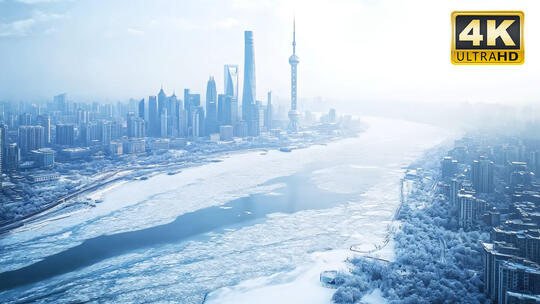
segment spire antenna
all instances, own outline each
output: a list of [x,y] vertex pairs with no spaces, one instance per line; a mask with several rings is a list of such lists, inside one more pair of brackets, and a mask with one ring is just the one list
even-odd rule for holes
[[293,16],[293,44],[292,42],[293,48],[293,54],[295,54],[295,48],[296,44],[295,39],[295,16]]

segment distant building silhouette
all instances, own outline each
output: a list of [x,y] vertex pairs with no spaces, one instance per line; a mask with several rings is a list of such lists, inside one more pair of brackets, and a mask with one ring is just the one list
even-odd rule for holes
[[168,98],[167,113],[168,116],[167,121],[167,135],[170,137],[178,137],[179,135],[179,118],[178,120],[179,112],[179,103],[176,95],[174,91],[172,95]]
[[443,179],[448,179],[454,177],[457,171],[458,167],[457,168],[458,163],[456,159],[455,161],[451,156],[445,156],[441,161],[441,174]]
[[217,93],[216,84],[214,78],[210,77],[207,84],[206,99],[206,132],[209,134],[218,132],[217,104]]
[[233,127],[234,126],[228,125],[224,125],[220,126],[220,140],[223,141],[228,141],[232,140],[234,134]]
[[492,161],[489,160],[485,157],[481,157],[480,160],[473,161],[472,168],[472,180],[474,189],[478,193],[489,193],[493,192],[494,182],[494,173],[493,169],[494,165]]
[[109,121],[99,120],[97,126],[97,140],[98,140],[105,146],[109,146],[111,142],[113,135],[113,124]]
[[144,120],[139,117],[136,117],[133,113],[129,113],[127,117],[127,134],[128,138],[141,138],[145,136],[145,124]]
[[53,97],[53,102],[55,107],[57,111],[59,111],[63,113],[67,113],[69,106],[68,108],[67,94],[63,93],[64,94],[60,94]]
[[49,145],[51,142],[51,121],[49,116],[47,115],[39,115],[37,119],[37,123],[44,128],[44,143],[45,145]]
[[5,158],[5,169],[3,170],[17,170],[20,159],[20,150],[17,144],[15,143],[10,143],[12,144],[8,144],[5,150],[6,153]]
[[273,120],[272,112],[273,110],[271,102],[271,97],[272,93],[270,90],[267,94],[267,104],[265,112],[264,126],[265,126],[267,130],[273,129],[272,128],[272,118]]
[[56,144],[59,145],[73,146],[74,144],[75,135],[74,130],[74,125],[72,124],[57,124],[56,127]]
[[158,112],[159,120],[158,118],[159,126],[158,137],[167,137],[168,119],[168,106],[169,100],[166,94],[163,89],[163,87],[161,87],[159,92],[157,96],[158,102]]
[[218,119],[219,125],[234,125],[238,119],[238,65],[224,65],[224,93],[222,96],[218,96]]
[[138,117],[144,120],[145,118],[145,103],[144,98],[140,100],[138,104]]
[[40,126],[20,126],[18,130],[18,145],[23,155],[27,155],[31,150],[36,150],[42,148],[44,145],[44,128]]
[[148,107],[149,130],[149,132],[151,137],[159,137],[160,133],[160,122],[158,110],[158,104],[156,96],[149,96]]
[[192,121],[191,134],[192,137],[196,138],[205,136],[204,123],[205,119],[204,118],[205,116],[204,109],[201,105],[196,107],[192,107],[191,110]]
[[160,114],[160,122],[159,137],[167,137],[168,135],[168,112],[166,108],[163,108]]
[[[193,111],[198,111],[198,109],[197,109],[200,105],[200,94],[191,94],[189,89],[185,89],[184,92],[184,105],[187,115],[188,120],[187,122],[188,130],[192,129],[193,123]],[[188,132],[191,136],[192,132]]]
[[88,122],[90,123],[86,123],[82,124],[79,128],[80,129],[79,136],[79,143],[83,146],[88,147],[96,145],[98,142],[98,128],[97,124],[93,122]]
[[334,108],[330,108],[332,109],[329,109],[328,118],[328,122],[331,123],[336,123],[337,119],[337,117],[336,110]]

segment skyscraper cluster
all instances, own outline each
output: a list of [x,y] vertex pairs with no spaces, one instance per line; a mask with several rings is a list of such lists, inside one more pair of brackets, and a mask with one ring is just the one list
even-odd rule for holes
[[484,231],[490,229],[489,240],[481,241],[481,253],[471,252],[483,256],[483,289],[489,299],[494,303],[504,304],[515,303],[538,303],[540,299],[540,204],[540,184],[535,176],[540,170],[538,159],[540,142],[534,139],[521,140],[521,145],[513,137],[489,147],[483,146],[486,142],[470,138],[466,138],[457,142],[456,147],[441,162],[441,174],[451,208],[449,214],[455,217],[459,229]]
[[[270,129],[272,125],[272,118],[271,95],[268,93],[268,104],[266,108],[256,99],[256,82],[254,40],[253,31],[244,31],[245,44],[244,51],[244,76],[241,111],[239,113],[239,83],[238,79],[239,73],[238,65],[230,64],[224,65],[224,90],[223,94],[218,94],[215,79],[212,75],[209,79],[206,88],[206,101],[203,108],[200,94],[193,94],[189,88],[184,90],[183,102],[174,95],[168,97],[162,87],[157,96],[150,96],[147,103],[140,101],[138,107],[138,117],[147,121],[147,135],[151,137],[203,137],[215,133],[220,133],[221,126],[232,126],[234,136],[240,137],[253,136],[259,136],[262,129]],[[296,112],[296,77],[293,86],[294,91],[293,95],[294,99],[292,104]],[[294,66],[294,74],[297,67]]]
[[[132,99],[127,103],[108,104],[90,103],[79,103],[71,101],[66,93],[56,95],[44,107],[40,105],[18,105],[14,107],[3,105],[0,120],[0,155],[3,170],[17,169],[22,160],[28,165],[33,162],[35,166],[43,162],[43,155],[50,160],[52,147],[52,159],[58,157],[70,160],[83,158],[99,152],[115,155],[129,153],[144,153],[146,143],[165,138],[169,139],[184,138],[199,140],[206,137],[228,141],[236,137],[255,137],[260,135],[262,131],[275,128],[273,113],[271,92],[268,92],[266,106],[256,99],[255,43],[253,31],[244,31],[244,77],[241,103],[239,93],[239,66],[235,64],[224,64],[224,73],[223,92],[219,94],[215,78],[210,76],[206,85],[205,103],[201,104],[201,94],[193,92],[188,88],[184,89],[183,97],[177,97],[174,91],[169,97],[162,86],[157,94],[138,100]],[[293,53],[289,60],[291,67],[291,105],[289,131],[296,132],[298,128],[297,95],[296,88],[296,67],[297,63],[295,32],[293,28]]]

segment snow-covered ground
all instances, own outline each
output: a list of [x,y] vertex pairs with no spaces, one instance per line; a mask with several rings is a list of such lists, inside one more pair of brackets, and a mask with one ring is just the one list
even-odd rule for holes
[[[0,272],[17,269],[101,235],[112,235],[127,231],[137,231],[173,222],[178,216],[212,206],[226,204],[235,199],[251,195],[288,196],[291,206],[295,204],[295,194],[287,191],[290,178],[300,174],[324,193],[346,195],[347,199],[327,208],[303,209],[292,213],[284,210],[254,221],[230,226],[185,240],[128,252],[97,262],[92,265],[29,285],[0,293],[7,302],[44,297],[45,301],[60,303],[64,302],[101,300],[117,302],[142,302],[167,301],[199,304],[207,294],[209,303],[248,303],[269,300],[273,303],[329,303],[333,291],[319,286],[320,271],[347,267],[343,262],[351,253],[347,250],[352,244],[370,249],[383,241],[394,212],[399,205],[399,182],[405,167],[426,149],[440,142],[449,135],[446,131],[426,125],[396,120],[372,118],[366,120],[370,127],[357,138],[346,139],[323,146],[315,146],[286,153],[275,151],[264,153],[253,151],[224,156],[221,161],[185,169],[175,175],[158,175],[145,180],[133,181],[97,191],[92,197],[101,197],[103,202],[90,209],[43,223],[35,223],[0,239]],[[382,254],[384,258],[391,258],[391,243]],[[378,300],[376,290],[370,297]],[[257,206],[246,206],[246,211]]]
[[[387,228],[391,223],[391,219],[396,206],[396,199],[400,199],[394,188],[388,193],[383,193],[384,185],[379,185],[362,195],[364,202],[351,202],[346,213],[347,219],[343,219],[342,225],[351,229],[341,228],[335,232],[344,235],[343,244],[330,250],[313,252],[308,255],[301,265],[289,272],[277,273],[267,277],[261,277],[246,281],[234,286],[223,287],[209,294],[205,303],[211,304],[262,303],[298,303],[329,304],[335,290],[323,287],[320,281],[320,273],[326,270],[347,270],[346,259],[366,254],[350,251],[349,246],[368,251],[374,249],[375,245],[382,245],[388,232]],[[394,261],[393,241],[390,241],[387,245],[373,253],[368,256]],[[364,302],[376,304],[385,303],[378,290],[364,297]],[[391,203],[383,207],[384,202]]]

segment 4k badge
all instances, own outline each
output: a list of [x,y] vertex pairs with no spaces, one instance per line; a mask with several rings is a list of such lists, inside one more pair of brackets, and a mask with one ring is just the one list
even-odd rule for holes
[[451,60],[453,64],[463,65],[470,64],[524,64],[524,45],[523,36],[524,14],[520,11],[456,11],[451,14],[452,31]]

